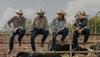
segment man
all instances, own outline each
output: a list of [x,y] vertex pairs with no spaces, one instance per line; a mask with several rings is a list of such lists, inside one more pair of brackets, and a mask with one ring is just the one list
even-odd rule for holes
[[74,24],[74,28],[73,39],[73,48],[74,50],[77,49],[78,45],[78,38],[80,34],[83,34],[84,35],[84,39],[83,43],[85,43],[82,45],[85,45],[88,40],[90,34],[90,30],[88,29],[87,24],[88,21],[87,16],[85,12],[79,12],[79,13],[76,17],[75,15],[76,19],[76,20]]
[[[10,20],[9,22],[8,20],[8,26],[9,26],[11,31],[10,35],[9,44],[9,50],[8,54],[10,54],[13,48],[13,42],[16,35],[20,35],[18,36],[19,46],[21,46],[21,41],[26,31],[25,28],[26,18],[23,17],[23,13],[22,9],[16,12],[17,16],[12,17]],[[12,25],[11,26],[11,24],[12,24]]]
[[67,22],[66,24],[65,13],[63,10],[61,10],[57,12],[57,16],[58,15],[55,19],[54,18],[51,24],[51,29],[53,33],[52,44],[53,51],[54,50],[56,50],[56,38],[59,34],[62,35],[61,40],[61,44],[65,43],[64,42],[64,40],[68,34],[68,30],[69,31],[67,27],[66,26]]
[[38,34],[42,34],[43,36],[42,40],[41,41],[41,47],[45,46],[44,45],[44,43],[49,33],[48,28],[48,24],[46,16],[44,16],[45,12],[42,10],[41,10],[37,12],[37,16],[38,17],[34,18],[32,26],[32,31],[31,42],[31,46],[33,51],[36,51],[35,44],[35,39]]

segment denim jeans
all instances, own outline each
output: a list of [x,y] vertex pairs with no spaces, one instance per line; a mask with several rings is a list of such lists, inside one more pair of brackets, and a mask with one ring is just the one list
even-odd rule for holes
[[56,38],[59,34],[62,35],[61,40],[61,42],[63,42],[68,34],[69,31],[68,28],[64,28],[64,29],[58,32],[57,34],[53,33],[52,41],[52,45],[50,50],[56,50],[57,49],[56,44],[57,40],[56,42]]
[[39,29],[35,28],[32,32],[31,39],[31,46],[33,51],[34,51],[36,47],[35,46],[35,39],[38,34],[42,34],[43,36],[42,41],[41,39],[41,43],[44,43],[49,33],[49,31],[44,29]]
[[21,30],[22,29],[19,29],[15,32],[10,32],[10,36],[9,43],[9,49],[12,50],[13,48],[14,39],[17,34],[18,36],[19,45],[21,45],[21,41],[26,31],[25,29]]
[[[80,34],[80,33],[77,32],[79,31],[74,31],[73,36],[73,43],[72,48],[74,49],[78,47],[78,38]],[[87,28],[82,31],[82,35],[84,35],[84,41],[82,42],[86,43],[88,40],[90,34],[90,30]]]

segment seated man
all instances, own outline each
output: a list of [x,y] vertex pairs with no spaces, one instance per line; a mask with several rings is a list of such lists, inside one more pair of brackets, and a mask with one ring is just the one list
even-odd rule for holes
[[41,41],[41,47],[45,46],[44,45],[44,43],[49,33],[48,28],[48,24],[46,16],[44,16],[45,12],[41,10],[38,12],[37,13],[38,16],[33,20],[32,29],[31,42],[31,46],[33,51],[36,51],[35,44],[35,39],[38,34],[42,34],[43,36],[42,40]]
[[[9,52],[7,53],[11,53],[11,52],[13,48],[13,42],[16,35],[19,35],[18,39],[19,43],[19,46],[21,46],[21,41],[26,31],[25,28],[26,18],[23,17],[23,13],[22,10],[20,10],[16,12],[17,16],[15,16],[9,21],[8,22],[8,26],[9,26],[11,31],[10,35],[9,46]],[[14,26],[11,26],[11,22],[13,25]]]
[[78,38],[80,34],[83,34],[84,35],[84,39],[83,43],[85,43],[82,45],[86,45],[85,44],[88,40],[90,33],[90,31],[87,26],[88,19],[86,17],[86,13],[84,12],[80,12],[78,16],[76,16],[77,18],[74,24],[74,28],[73,39],[73,47],[71,48],[76,49],[77,49],[78,45]]
[[62,10],[57,13],[58,16],[52,21],[51,25],[51,29],[53,34],[51,35],[53,35],[52,42],[52,46],[53,50],[56,50],[56,39],[57,35],[60,35],[58,34],[62,35],[61,40],[61,44],[63,44],[64,40],[68,34],[68,30],[69,31],[67,27],[66,28],[66,23],[65,14]]

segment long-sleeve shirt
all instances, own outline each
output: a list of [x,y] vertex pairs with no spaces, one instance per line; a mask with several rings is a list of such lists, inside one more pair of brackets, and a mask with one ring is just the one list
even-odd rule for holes
[[32,25],[32,29],[36,28],[40,29],[38,28],[47,29],[47,31],[49,27],[48,26],[48,22],[46,17],[44,16],[45,17],[40,18],[42,17],[38,17],[34,18]]
[[76,19],[75,23],[74,24],[75,27],[79,27],[80,29],[86,27],[87,25],[87,21],[89,21],[85,18],[81,19]]
[[13,16],[15,17],[11,18],[8,22],[9,27],[11,23],[13,23],[13,27],[14,29],[20,27],[21,27],[25,28],[26,18],[22,17],[20,17],[18,18],[17,16]]
[[51,23],[51,29],[56,29],[54,28],[61,30],[65,28],[66,26],[66,20],[58,20],[58,18],[57,18],[53,19],[53,21]]

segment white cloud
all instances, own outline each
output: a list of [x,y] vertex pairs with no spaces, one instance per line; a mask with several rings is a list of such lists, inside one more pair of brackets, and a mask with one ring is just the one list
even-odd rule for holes
[[8,7],[3,13],[2,17],[0,21],[0,24],[3,24],[1,25],[0,26],[0,30],[3,29],[4,25],[6,24],[8,20],[11,20],[9,19],[15,15],[14,11],[15,12],[14,8]]
[[28,19],[33,19],[33,18],[35,15],[35,11],[34,10],[30,8],[31,9],[25,9],[23,10],[24,14],[24,18],[25,17]]
[[[69,22],[70,23],[74,21],[72,21],[74,18],[75,13],[81,10],[82,10],[86,11],[88,15],[95,15],[95,12],[96,14],[99,10],[100,12],[100,0],[69,0],[69,2],[67,2],[67,5],[63,5],[63,2],[65,4],[63,1],[61,5],[62,5],[61,7],[60,4],[57,4],[57,8],[55,3],[51,4],[51,2],[49,6],[49,2],[47,6],[46,4],[45,7],[43,4],[44,9],[46,6],[47,10],[48,10],[51,12],[48,12],[48,16],[51,16],[49,17],[50,19],[53,15],[54,16],[51,11],[51,10],[51,7],[55,12],[55,7],[56,9],[60,7],[63,8],[63,6],[67,6],[66,7],[66,11],[68,15],[67,14],[67,18]],[[17,5],[18,4],[16,4],[18,7],[16,8],[26,8],[24,10],[24,16],[28,18],[26,19],[33,19],[33,18],[35,14],[34,15],[35,12],[32,8],[37,9],[41,7],[42,7],[42,5],[38,6],[40,5],[37,5],[41,3],[36,3],[38,2],[32,4],[34,4],[32,7],[30,4],[26,5],[26,4],[23,6],[19,6],[20,4]],[[0,29],[4,27],[4,26],[10,18],[14,16],[15,14],[16,7],[15,9],[14,7],[13,9],[13,5],[12,7],[8,7],[9,6],[11,6],[7,4],[7,6],[8,8],[4,11],[2,18],[0,20],[0,24],[3,24],[1,25],[0,25]],[[30,7],[31,6],[31,8],[27,8],[28,7]],[[48,20],[50,21],[51,19]],[[55,6],[52,6],[53,5]],[[14,6],[15,7],[17,6]]]
[[[2,17],[0,21],[0,24],[3,24],[1,25],[0,26],[0,30],[2,30],[5,25],[12,17],[16,15],[15,11],[16,13],[16,10],[19,10],[12,7],[8,7],[4,12]],[[25,15],[26,19],[33,19],[33,17],[35,14],[33,13],[35,13],[33,9],[29,8],[31,9],[23,9],[24,17]]]
[[100,0],[72,0],[74,1],[70,1],[67,5],[66,12],[67,12],[69,16],[67,16],[69,22],[72,22],[70,21],[74,20],[74,16],[77,12],[82,10],[83,11],[87,12],[88,15],[95,15],[99,10],[100,12]]

